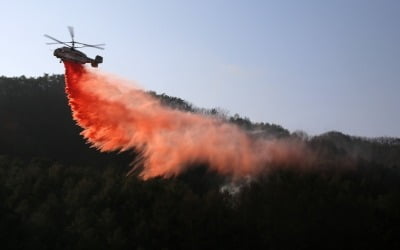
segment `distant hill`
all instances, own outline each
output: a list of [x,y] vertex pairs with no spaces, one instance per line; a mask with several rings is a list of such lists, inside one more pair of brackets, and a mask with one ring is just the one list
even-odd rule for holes
[[[44,157],[69,162],[90,162],[117,161],[128,163],[131,157],[128,153],[121,155],[111,154],[101,154],[87,145],[79,134],[81,130],[72,119],[64,89],[64,75],[46,75],[35,78],[17,77],[9,78],[4,76],[0,78],[0,154],[28,157]],[[327,159],[338,157],[349,157],[354,160],[360,160],[371,161],[388,166],[400,166],[400,138],[363,138],[351,136],[338,132],[330,132],[312,137],[302,132],[291,132],[279,125],[267,123],[255,123],[238,115],[228,116],[224,111],[217,108],[211,109],[205,109],[199,108],[179,98],[153,92],[148,93],[157,98],[165,105],[188,112],[194,112],[217,117],[237,125],[254,137],[277,138],[294,138],[306,141],[322,158]]]

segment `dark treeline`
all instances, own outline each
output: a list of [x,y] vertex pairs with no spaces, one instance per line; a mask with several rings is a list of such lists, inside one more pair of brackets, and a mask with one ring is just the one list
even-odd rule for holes
[[337,132],[330,132],[317,136],[309,136],[302,132],[291,132],[278,125],[266,123],[255,123],[238,115],[231,116],[219,109],[200,109],[181,99],[150,92],[166,105],[189,112],[196,112],[217,117],[236,124],[253,136],[288,138],[305,141],[319,157],[315,169],[306,172],[294,169],[277,169],[257,178],[232,182],[228,179],[209,172],[205,166],[198,166],[179,177],[168,179],[139,180],[135,175],[126,177],[130,162],[134,157],[133,153],[119,154],[115,153],[101,154],[87,145],[79,135],[80,129],[74,123],[65,97],[63,75],[46,75],[36,78],[14,78],[0,77],[0,237],[2,249],[313,249],[400,249],[400,140],[395,138],[363,138],[350,136]]

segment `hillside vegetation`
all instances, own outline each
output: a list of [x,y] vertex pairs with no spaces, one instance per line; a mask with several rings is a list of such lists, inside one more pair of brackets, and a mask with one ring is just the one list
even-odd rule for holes
[[46,75],[36,78],[18,77],[14,78],[0,77],[0,238],[3,249],[312,249],[400,249],[400,138],[359,138],[334,131],[316,136],[309,136],[301,132],[291,132],[278,125],[266,123],[255,123],[238,115],[230,116],[218,109],[207,110],[195,107],[182,99],[152,92],[163,103],[177,109],[215,116],[238,125],[252,136],[287,138],[304,141],[318,156],[314,170],[278,169],[253,179],[233,182],[227,178],[208,171],[206,166],[198,165],[179,177],[168,179],[157,178],[146,181],[141,180],[134,175],[126,177],[136,153],[100,153],[86,144],[79,134],[81,130],[73,121],[64,91],[64,80],[62,75]]

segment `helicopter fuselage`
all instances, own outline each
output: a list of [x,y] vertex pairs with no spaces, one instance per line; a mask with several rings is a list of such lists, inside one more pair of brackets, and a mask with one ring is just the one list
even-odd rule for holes
[[88,57],[82,52],[74,48],[68,47],[62,47],[54,50],[54,56],[61,59],[63,61],[69,61],[77,63],[82,64],[90,63],[93,67],[97,67],[97,65],[103,61],[102,57],[97,55],[95,59],[93,59]]
[[82,52],[76,49],[79,48],[89,47],[103,50],[105,48],[101,47],[106,44],[96,44],[94,45],[78,42],[74,40],[74,31],[73,27],[69,26],[68,25],[68,29],[72,40],[68,42],[64,42],[46,34],[44,36],[54,41],[46,44],[62,44],[66,46],[59,48],[55,49],[53,54],[62,61],[67,61],[82,64],[90,63],[92,67],[97,67],[99,63],[103,63],[103,58],[98,55],[93,59],[88,57]]

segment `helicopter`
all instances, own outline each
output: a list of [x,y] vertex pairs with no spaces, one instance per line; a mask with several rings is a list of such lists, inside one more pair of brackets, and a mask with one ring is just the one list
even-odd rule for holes
[[66,45],[60,48],[54,49],[54,57],[60,58],[60,62],[65,61],[69,61],[77,63],[82,64],[90,63],[92,67],[98,67],[98,63],[99,64],[103,62],[103,58],[98,55],[93,59],[88,57],[82,52],[76,49],[79,48],[90,47],[99,49],[103,50],[102,46],[106,44],[98,44],[92,45],[79,42],[74,40],[74,31],[73,27],[69,26],[68,25],[68,29],[72,40],[69,42],[63,42],[51,36],[44,34],[44,36],[54,41],[46,44],[50,45],[55,44],[61,44]]

